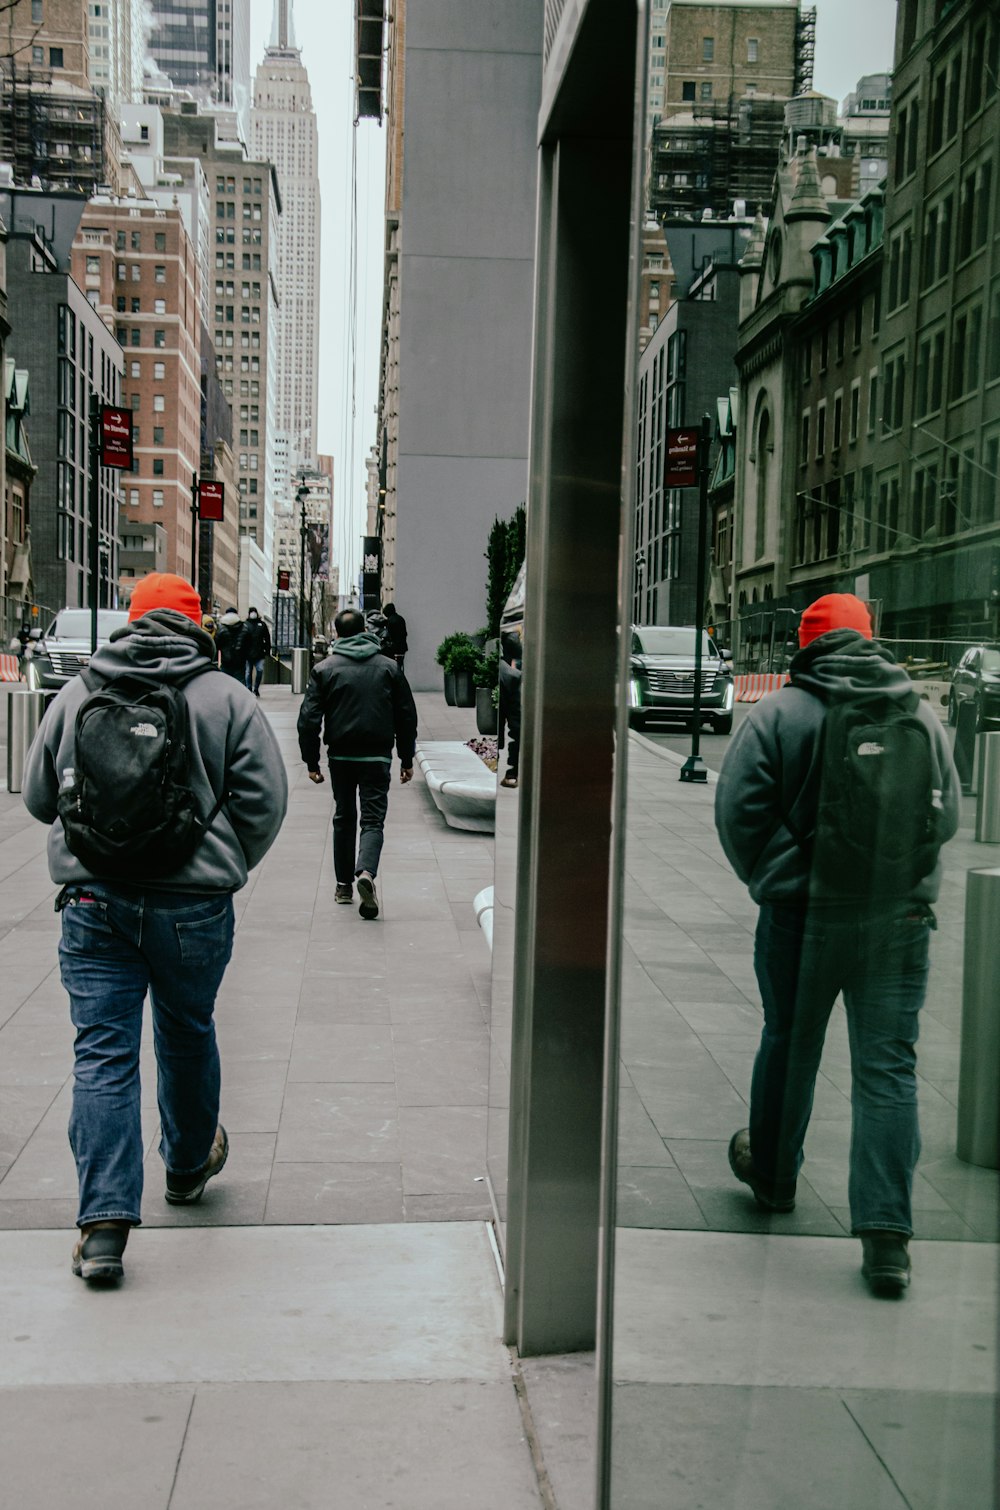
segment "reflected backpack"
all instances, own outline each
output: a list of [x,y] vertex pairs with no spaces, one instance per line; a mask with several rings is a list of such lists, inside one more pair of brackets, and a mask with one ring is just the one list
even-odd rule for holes
[[73,769],[61,773],[57,807],[69,849],[96,877],[149,880],[169,876],[188,860],[222,807],[222,796],[203,821],[190,782],[190,740],[188,710],[182,688],[197,675],[216,669],[208,662],[179,683],[166,684],[127,674],[105,682],[87,670],[81,677],[90,691],[76,715]]
[[854,897],[905,899],[934,868],[941,844],[942,793],[938,785],[930,731],[916,712],[917,695],[828,703],[822,731],[822,761],[816,824],[811,838],[802,838],[789,826],[797,842],[810,855],[814,879],[823,891]]

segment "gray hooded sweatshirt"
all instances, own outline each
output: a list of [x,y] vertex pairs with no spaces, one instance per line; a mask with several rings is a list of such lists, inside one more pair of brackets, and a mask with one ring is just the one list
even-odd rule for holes
[[[170,610],[154,610],[119,630],[93,655],[92,669],[108,679],[127,673],[167,684],[189,675],[200,662],[211,667],[185,687],[191,735],[190,770],[192,789],[205,818],[223,792],[224,804],[191,858],[171,876],[145,882],[141,873],[130,880],[132,885],[163,891],[209,894],[234,892],[246,883],[248,871],[261,861],[278,833],[287,807],[287,781],[279,747],[258,702],[246,688],[216,669],[213,639],[184,615]],[[48,709],[28,755],[23,785],[24,803],[35,818],[52,825],[47,843],[51,879],[60,885],[96,879],[69,850],[56,812],[60,772],[73,766],[76,715],[90,691],[77,676],[64,686]]]
[[[725,853],[756,902],[844,901],[843,897],[821,897],[811,875],[809,858],[786,824],[787,816],[800,836],[811,834],[815,826],[821,775],[821,732],[828,702],[894,697],[907,698],[930,732],[936,784],[941,793],[940,834],[944,842],[957,831],[960,809],[960,788],[945,730],[936,714],[914,692],[913,683],[884,647],[849,628],[824,634],[796,654],[791,665],[791,683],[756,704],[731,740],[716,790],[715,821]],[[940,888],[941,860],[910,894],[913,901],[934,902]]]

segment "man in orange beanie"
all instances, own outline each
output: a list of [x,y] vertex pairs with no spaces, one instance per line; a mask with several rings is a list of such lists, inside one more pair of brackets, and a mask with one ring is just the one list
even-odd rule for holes
[[91,1283],[119,1280],[129,1231],[140,1224],[144,1149],[140,1116],[139,1054],[144,1000],[149,995],[157,1065],[162,1157],[166,1167],[165,1199],[172,1204],[193,1204],[227,1161],[228,1138],[219,1118],[220,1070],[213,1006],[233,946],[233,896],[273,842],[285,813],[287,786],[281,752],[259,705],[245,687],[218,672],[214,641],[201,627],[201,603],[195,590],[178,575],[153,573],[135,585],[127,623],[95,654],[88,671],[66,683],[52,704],[28,755],[23,787],[24,802],[33,816],[50,825],[48,859],[62,921],[60,967],[76,1031],[74,1092],[69,1131],[79,1178],[78,1238],[72,1254],[72,1272]]
[[927,977],[929,939],[941,874],[939,849],[959,825],[959,786],[944,728],[887,650],[874,641],[868,608],[853,594],[827,594],[803,611],[789,686],[755,704],[731,742],[716,790],[716,824],[727,856],[760,908],[755,944],[755,966],[765,1021],[750,1085],[750,1126],[735,1133],[728,1148],[731,1168],[765,1210],[792,1211],[827,1023],[837,995],[843,994],[848,1020],[853,1080],[849,1194],[852,1230],[862,1241],[862,1271],[874,1294],[900,1295],[910,1282],[911,1184],[920,1148],[916,1097],[915,1048]]

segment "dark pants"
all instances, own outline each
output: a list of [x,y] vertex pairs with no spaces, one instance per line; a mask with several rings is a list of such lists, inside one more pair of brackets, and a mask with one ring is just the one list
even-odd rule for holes
[[[330,766],[334,803],[333,828],[333,845],[335,876],[338,883],[349,884],[363,871],[376,876],[383,842],[383,832],[388,806],[391,767],[388,761],[366,761],[332,760]],[[358,841],[358,809],[360,805],[360,845]]]
[[118,893],[112,885],[96,882],[72,890],[62,916],[60,967],[76,1031],[74,1092],[69,1131],[79,1179],[79,1226],[110,1219],[139,1224],[145,1152],[141,1128],[139,1060],[144,1001],[148,993],[151,1005],[161,1132],[160,1153],[170,1173],[194,1174],[208,1159],[219,1118],[220,1070],[213,1014],[216,995],[232,951],[234,920],[230,894]]
[[750,1143],[753,1164],[760,1175],[791,1187],[799,1171],[828,1021],[838,994],[843,993],[849,1038],[852,1078],[852,1129],[849,1170],[849,1200],[853,1232],[880,1229],[911,1234],[911,1183],[920,1148],[917,1112],[916,1045],[927,980],[929,932],[934,925],[932,910],[923,903],[897,902],[870,907],[761,905],[755,944],[755,969],[763,1003],[764,1026],[751,1084]]

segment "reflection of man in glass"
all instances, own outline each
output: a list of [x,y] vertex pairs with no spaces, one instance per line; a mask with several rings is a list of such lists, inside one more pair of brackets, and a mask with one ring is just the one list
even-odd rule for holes
[[521,689],[522,667],[520,630],[505,633],[501,637],[501,659],[499,669],[498,749],[507,751],[507,769],[499,785],[506,788],[516,788],[518,783],[520,733],[521,727]]
[[749,1127],[734,1134],[728,1154],[733,1171],[768,1211],[791,1212],[826,1029],[836,996],[844,994],[852,1067],[852,1128],[849,1187],[852,1232],[862,1238],[864,1275],[875,1293],[899,1294],[909,1284],[912,1179],[920,1148],[916,1097],[915,1048],[928,971],[928,948],[941,872],[938,850],[959,825],[958,781],[943,726],[886,649],[874,642],[866,605],[849,593],[820,597],[802,616],[790,686],[756,704],[732,740],[717,787],[716,821],[726,854],[760,908],[754,963],[764,1010],[764,1027],[752,1074]]

